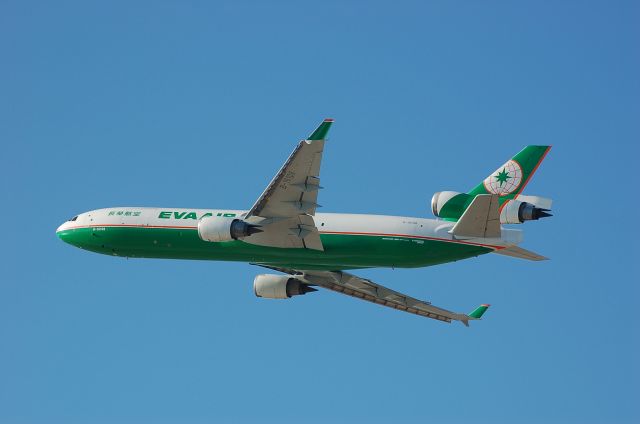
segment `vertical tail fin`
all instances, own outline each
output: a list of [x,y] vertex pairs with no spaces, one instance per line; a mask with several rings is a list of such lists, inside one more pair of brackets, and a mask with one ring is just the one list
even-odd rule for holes
[[517,197],[524,189],[552,146],[545,146],[529,145],[500,167],[474,188],[468,192],[469,195],[488,194],[496,194],[500,196],[500,204]]
[[[503,212],[505,206],[512,205],[515,209],[509,211],[508,219],[501,217],[501,223],[521,223],[525,220],[535,219],[549,215],[546,210],[550,209],[551,201],[537,196],[529,196],[524,202],[529,203],[539,209],[538,215],[521,219],[520,214],[521,203],[508,202],[519,197],[552,146],[544,146],[528,145],[467,193],[462,193],[451,191],[445,191],[434,194],[431,204],[434,215],[441,218],[451,220],[458,220],[478,195],[498,195],[499,211]],[[511,216],[518,214],[517,220]],[[532,213],[536,210],[528,210]]]

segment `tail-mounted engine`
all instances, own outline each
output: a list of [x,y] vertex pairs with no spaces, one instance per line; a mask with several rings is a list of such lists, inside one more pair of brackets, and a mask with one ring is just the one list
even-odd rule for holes
[[521,196],[518,198],[525,200],[529,200],[531,201],[511,200],[507,201],[503,206],[501,210],[500,219],[501,223],[506,224],[519,224],[529,220],[537,220],[544,217],[553,216],[549,213],[551,205],[551,200],[534,196]]
[[198,235],[202,240],[212,242],[221,242],[241,239],[262,231],[258,226],[247,223],[237,218],[219,217],[204,217],[198,223]]
[[303,295],[309,292],[317,291],[318,290],[308,285],[293,277],[285,275],[262,274],[255,276],[254,283],[254,292],[257,297],[276,299],[286,299],[298,295]]
[[[520,195],[517,200],[500,200],[501,207],[500,222],[503,224],[519,224],[529,220],[537,220],[541,218],[551,216],[550,211],[552,200],[536,196],[528,196]],[[476,196],[463,193],[450,191],[436,192],[431,201],[431,206],[433,214],[437,217],[454,220],[458,220]]]
[[462,214],[474,198],[468,194],[451,191],[442,191],[434,194],[431,201],[432,212],[436,217],[454,219],[459,219]]

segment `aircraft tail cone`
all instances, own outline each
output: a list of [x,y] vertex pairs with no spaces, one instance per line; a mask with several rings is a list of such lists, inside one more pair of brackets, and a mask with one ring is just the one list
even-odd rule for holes
[[553,216],[550,212],[549,214],[550,209],[535,208],[534,213],[534,220],[541,218]]

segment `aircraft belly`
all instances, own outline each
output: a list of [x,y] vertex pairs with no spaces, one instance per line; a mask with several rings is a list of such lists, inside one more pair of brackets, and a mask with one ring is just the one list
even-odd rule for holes
[[238,261],[286,266],[301,269],[330,269],[335,270],[374,267],[421,267],[459,260],[490,252],[488,247],[406,236],[349,234],[321,234],[321,239],[326,251],[258,246],[240,241],[213,243],[201,240],[194,228],[158,228],[143,226],[106,226],[73,229],[66,232],[62,237],[70,243],[94,252],[117,256],[132,257]]

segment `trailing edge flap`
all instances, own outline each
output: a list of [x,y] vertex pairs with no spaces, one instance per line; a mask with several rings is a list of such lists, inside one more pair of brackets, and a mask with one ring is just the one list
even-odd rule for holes
[[548,260],[549,258],[540,255],[517,246],[511,246],[503,249],[495,250],[493,253],[529,260],[534,261],[539,261]]
[[452,234],[457,237],[474,238],[501,238],[499,203],[499,195],[483,195],[477,195],[462,215],[450,232]]
[[303,214],[289,218],[252,219],[250,222],[256,225],[260,226],[261,231],[243,239],[244,242],[256,245],[283,248],[304,248],[322,251],[324,250],[317,227],[315,225],[313,217],[309,215]]

